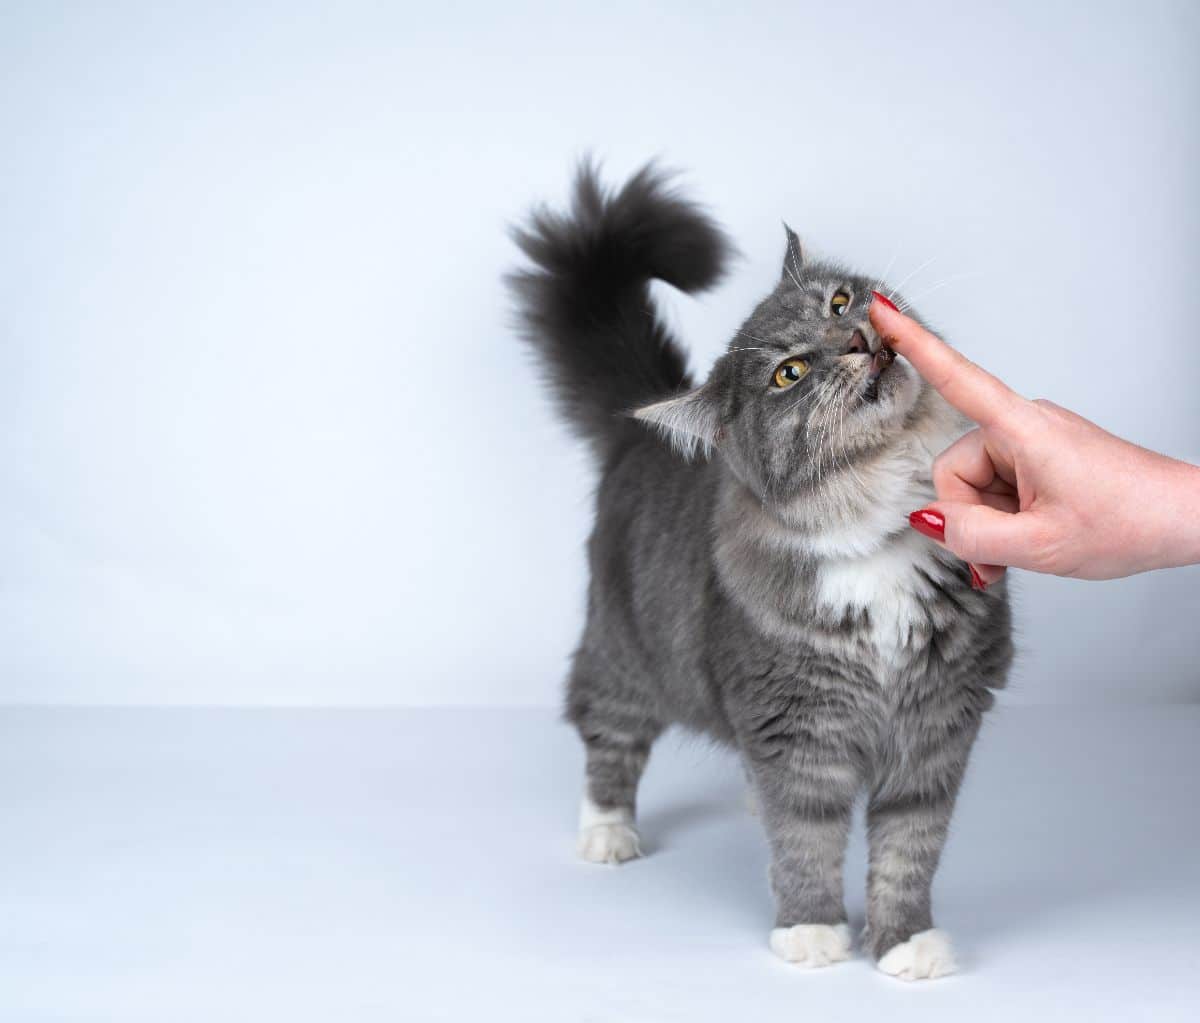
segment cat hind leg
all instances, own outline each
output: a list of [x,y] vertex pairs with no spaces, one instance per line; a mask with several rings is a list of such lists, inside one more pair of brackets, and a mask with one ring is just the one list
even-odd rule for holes
[[578,730],[586,749],[586,771],[585,790],[580,808],[577,853],[586,862],[614,865],[642,856],[642,849],[635,821],[637,788],[654,740],[663,728],[627,691],[616,693],[606,691],[602,679],[577,676],[571,681],[568,716]]

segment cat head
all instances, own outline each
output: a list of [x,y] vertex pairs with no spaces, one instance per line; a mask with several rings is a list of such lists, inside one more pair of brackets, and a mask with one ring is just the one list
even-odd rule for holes
[[902,442],[907,423],[928,388],[907,362],[894,357],[867,319],[872,291],[879,283],[834,265],[806,259],[797,236],[787,228],[787,246],[780,282],[743,324],[703,384],[688,393],[638,409],[634,415],[660,429],[686,456],[716,453],[764,501],[787,501],[833,477],[854,472],[855,464]]

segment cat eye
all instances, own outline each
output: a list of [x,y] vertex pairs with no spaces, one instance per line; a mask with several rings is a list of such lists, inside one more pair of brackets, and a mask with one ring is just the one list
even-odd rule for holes
[[850,303],[850,296],[845,290],[839,290],[833,297],[831,301],[831,311],[838,316],[842,316],[847,309]]
[[805,360],[798,358],[790,358],[781,363],[775,370],[772,379],[772,386],[778,389],[785,389],[795,384],[807,374],[809,366]]

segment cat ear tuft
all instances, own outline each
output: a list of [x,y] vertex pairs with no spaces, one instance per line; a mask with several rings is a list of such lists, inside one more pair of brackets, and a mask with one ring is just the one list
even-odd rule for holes
[[635,418],[653,425],[672,445],[681,454],[688,460],[698,456],[707,458],[720,439],[722,432],[718,400],[710,382],[700,387],[676,397],[639,408],[632,413]]
[[787,248],[784,259],[781,279],[789,280],[798,285],[802,267],[805,261],[801,242],[799,237],[786,222],[782,222],[787,240]]

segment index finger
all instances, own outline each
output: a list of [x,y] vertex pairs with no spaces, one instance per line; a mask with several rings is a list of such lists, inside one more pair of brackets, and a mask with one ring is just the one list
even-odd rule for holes
[[950,404],[981,425],[988,425],[1002,417],[1022,399],[1000,380],[985,371],[895,308],[884,297],[877,297],[870,306],[869,314],[872,324],[889,346],[909,360],[916,369]]

